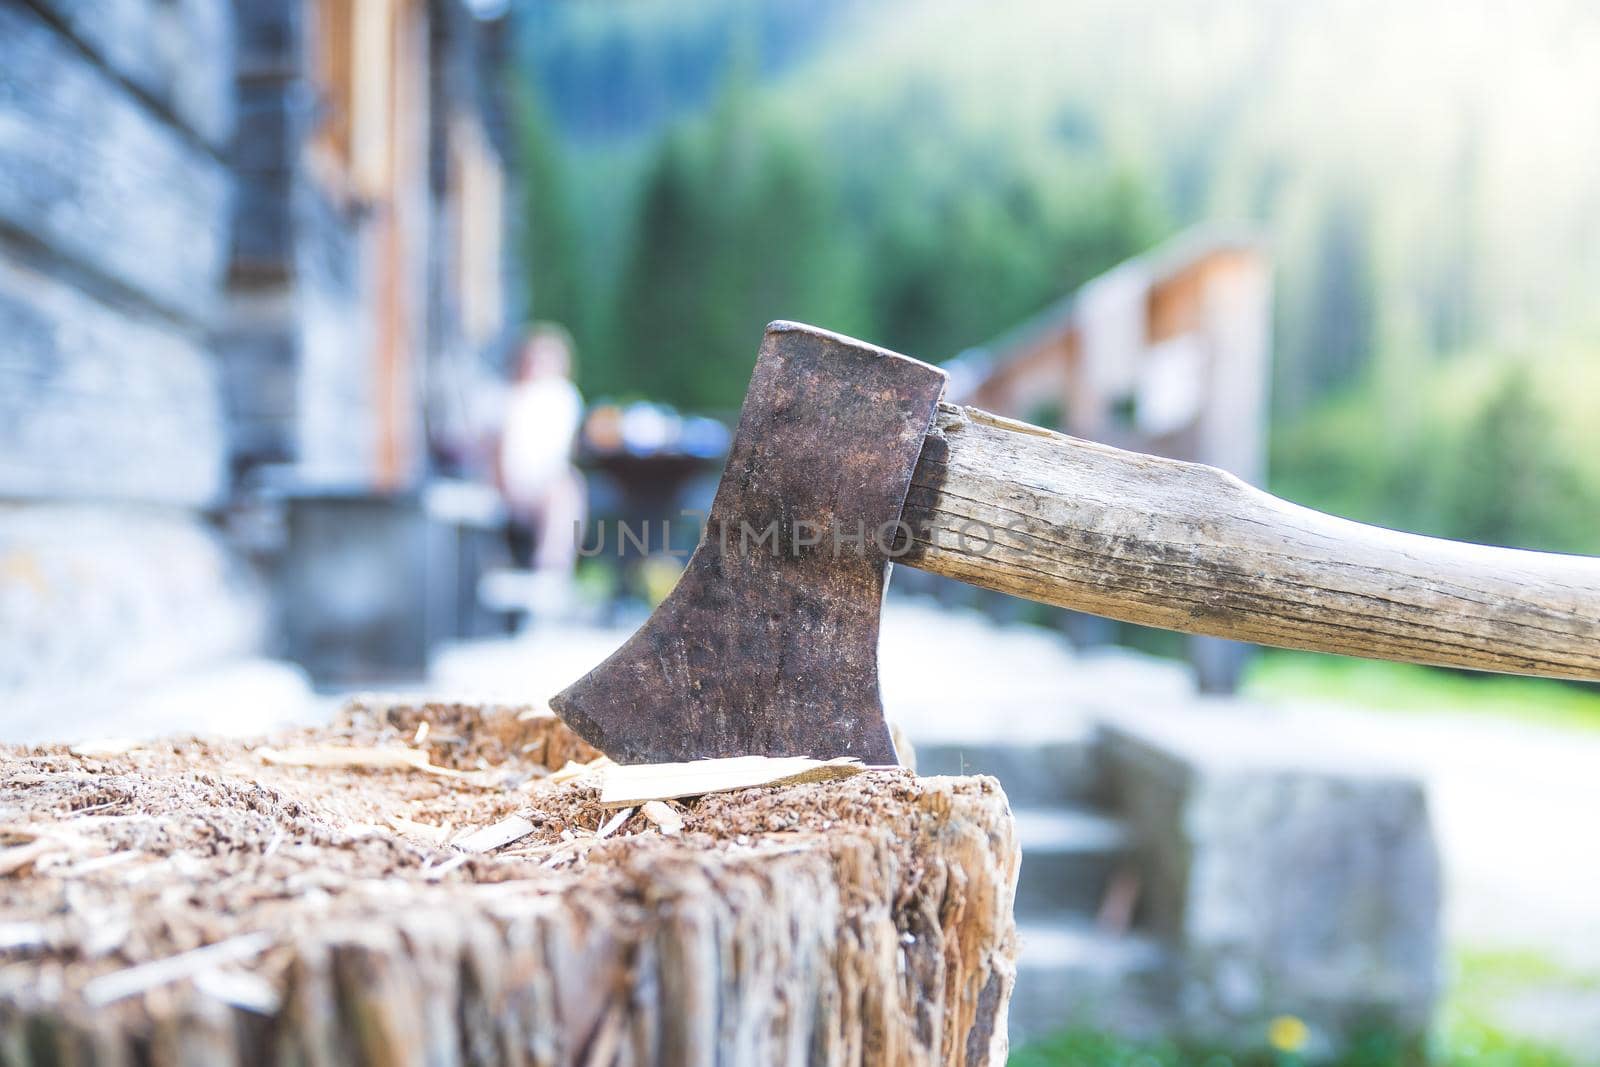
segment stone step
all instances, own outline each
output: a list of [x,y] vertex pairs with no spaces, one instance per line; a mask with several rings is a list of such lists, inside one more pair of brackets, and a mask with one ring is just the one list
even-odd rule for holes
[[1014,808],[1093,803],[1104,795],[1094,727],[1086,724],[1064,736],[1031,743],[1020,743],[1004,740],[920,739],[912,733],[919,775],[989,774],[999,779]]
[[1010,1008],[1010,1037],[1013,1045],[1043,1037],[1072,1026],[1086,1025],[1127,1034],[1156,1033],[1171,1019],[1173,1004],[1170,955],[1158,941],[1140,933],[1111,934],[1084,920],[1061,920],[1052,922],[1020,922],[1018,929],[1020,950],[1016,985]]
[[1019,917],[1061,918],[1072,913],[1090,918],[1098,912],[1108,885],[1119,866],[1126,863],[1130,839],[1125,825],[1113,818],[1086,809],[1013,809],[1022,855],[1015,907]]

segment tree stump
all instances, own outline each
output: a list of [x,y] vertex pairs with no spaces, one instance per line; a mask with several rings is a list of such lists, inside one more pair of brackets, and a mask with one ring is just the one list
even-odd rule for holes
[[[672,804],[682,829],[659,809],[608,811],[598,805],[597,774],[573,772],[596,754],[551,716],[513,708],[352,704],[330,728],[295,732],[260,744],[178,739],[142,744],[0,749],[0,1064],[752,1064],[979,1064],[1003,1062],[1015,947],[1012,900],[1019,854],[1007,801],[992,778],[918,778],[904,769],[873,770],[842,780],[716,794]],[[347,760],[353,747],[377,750],[370,767],[293,765]]]

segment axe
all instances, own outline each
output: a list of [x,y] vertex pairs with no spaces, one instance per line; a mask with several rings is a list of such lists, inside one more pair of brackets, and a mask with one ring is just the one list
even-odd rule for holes
[[891,561],[1044,603],[1150,626],[1282,647],[1465,668],[1574,679],[1600,679],[1600,559],[1490,547],[1397,532],[1330,516],[1280,500],[1216,468],[1129,452],[941,401],[947,375],[931,365],[810,326],[778,321],[768,326],[721,480],[699,543],[673,591],[621,649],[550,701],[555,711],[582,737],[623,764],[744,755],[854,756],[872,765],[898,762],[881,706],[877,672],[879,613]]

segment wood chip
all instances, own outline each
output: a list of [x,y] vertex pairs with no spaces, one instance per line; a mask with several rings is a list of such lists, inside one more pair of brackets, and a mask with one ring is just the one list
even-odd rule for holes
[[70,867],[55,872],[59,877],[66,878],[78,877],[116,867],[145,857],[146,853],[135,849],[129,849],[114,852],[78,862]]
[[858,758],[844,757],[823,761],[804,757],[778,757],[744,756],[673,763],[633,765],[614,765],[606,769],[601,788],[600,804],[606,807],[634,806],[650,800],[664,800],[759,786],[792,784],[852,776],[866,769]]
[[527,836],[535,829],[535,824],[522,816],[513,815],[472,832],[452,842],[453,847],[464,852],[473,853],[489,852]]
[[123,947],[132,931],[132,920],[130,915],[124,911],[114,914],[103,914],[96,917],[80,944],[80,951],[85,959],[95,959],[110,955]]
[[273,765],[350,769],[410,769],[452,778],[466,778],[471,776],[463,772],[432,764],[426,752],[407,748],[379,747],[317,746],[313,747],[281,749],[262,748],[255,751],[263,761]]
[[192,976],[193,984],[202,994],[234,1007],[262,1015],[274,1015],[280,1006],[281,998],[275,986],[264,977],[250,972],[218,969],[202,970]]
[[541,868],[554,869],[564,864],[576,862],[600,841],[595,835],[561,842],[562,846],[540,864]]
[[547,855],[552,852],[567,847],[570,841],[557,840],[557,841],[526,845],[507,849],[499,854],[502,857],[530,858]]
[[459,853],[436,866],[425,868],[423,872],[424,877],[432,881],[438,880],[450,872],[464,865],[470,857],[468,853]]
[[625,823],[632,814],[634,809],[630,806],[619,811],[597,829],[595,839],[603,839],[609,836]]
[[0,951],[26,950],[43,947],[48,944],[45,927],[38,923],[32,922],[11,921],[13,922],[0,922]]
[[77,743],[69,746],[69,752],[82,758],[103,758],[123,755],[144,747],[144,742],[128,738],[102,738]]
[[651,800],[644,803],[641,807],[642,814],[659,828],[662,835],[673,836],[682,831],[684,824],[682,816],[669,804],[660,800]]
[[389,815],[387,821],[392,827],[402,833],[421,838],[437,845],[443,844],[453,830],[451,824],[435,825],[413,820],[401,815]]
[[602,756],[586,763],[569,760],[563,767],[540,780],[544,784],[558,784],[571,781],[593,772],[606,770],[617,766],[607,757]]
[[423,720],[418,723],[412,742],[413,745],[420,746],[426,741],[430,730],[430,725],[427,720]]
[[66,851],[68,846],[57,839],[46,837],[40,837],[32,841],[0,850],[0,877],[24,871],[29,868],[38,860],[49,854]]
[[83,999],[91,1006],[98,1007],[229,964],[254,958],[271,947],[274,938],[268,933],[258,932],[242,935],[186,952],[96,977],[88,981],[83,988]]
[[60,853],[82,852],[93,847],[89,841],[68,830],[57,828],[45,833],[33,827],[8,825],[0,827],[0,840],[9,840],[9,847],[0,847],[0,877],[25,872],[43,858]]

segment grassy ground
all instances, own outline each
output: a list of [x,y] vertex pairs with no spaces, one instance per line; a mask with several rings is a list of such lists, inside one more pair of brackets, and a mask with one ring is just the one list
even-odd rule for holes
[[1265,699],[1324,701],[1406,712],[1486,715],[1600,733],[1600,686],[1493,675],[1478,675],[1403,664],[1272,650],[1259,655],[1249,670],[1242,689],[1246,695]]
[[[1450,991],[1440,1013],[1440,1027],[1447,1045],[1456,1057],[1448,1062],[1466,1067],[1565,1067],[1593,1063],[1593,1017],[1600,1009],[1600,975],[1576,972],[1537,952],[1524,950],[1466,950],[1455,953]],[[1518,1025],[1518,1006],[1542,1000],[1566,1005],[1566,1012],[1576,1012],[1588,1037],[1577,1041],[1585,1054],[1569,1053],[1564,1057],[1541,1044],[1512,1037]]]
[[1284,1026],[1276,1049],[1270,1038],[1258,1053],[1229,1052],[1166,1041],[1135,1042],[1087,1029],[1072,1030],[1013,1050],[1010,1067],[1307,1067],[1320,1062],[1321,1067],[1581,1067],[1579,1059],[1546,1044],[1507,1033],[1496,1020],[1498,1010],[1506,996],[1546,987],[1593,989],[1600,997],[1600,977],[1573,975],[1534,953],[1464,952],[1456,956],[1450,993],[1440,1012],[1438,1031],[1430,1049],[1408,1048],[1393,1038],[1379,1033],[1355,1044],[1343,1057],[1331,1063],[1304,1058],[1294,1047],[1295,1026]]
[[[1293,1052],[1269,1050],[1251,1056],[1161,1042],[1137,1043],[1086,1030],[1071,1031],[1014,1050],[1009,1061],[1010,1067],[1303,1067],[1314,1063]],[[1580,1067],[1579,1063],[1548,1047],[1506,1036],[1483,1026],[1446,1036],[1432,1053],[1401,1051],[1393,1040],[1377,1037],[1326,1067]]]

